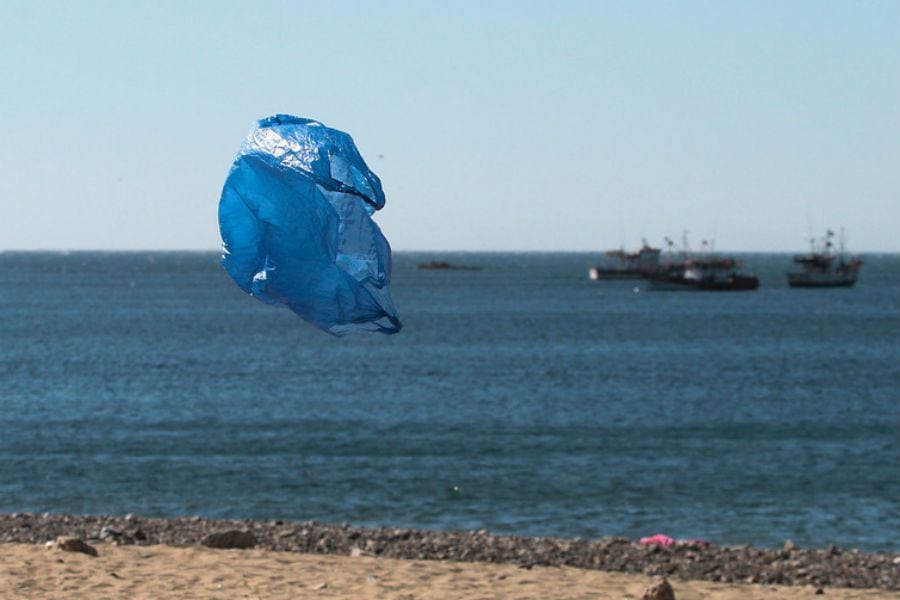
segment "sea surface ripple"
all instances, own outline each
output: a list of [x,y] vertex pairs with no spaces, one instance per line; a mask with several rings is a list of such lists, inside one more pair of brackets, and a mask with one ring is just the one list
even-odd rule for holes
[[[0,511],[56,512],[273,518],[446,529],[479,529],[536,536],[669,535],[732,544],[823,546],[832,543],[869,550],[896,550],[900,519],[900,255],[868,255],[855,289],[795,290],[785,285],[790,255],[754,254],[741,257],[762,278],[760,291],[728,294],[648,292],[640,282],[589,282],[586,273],[591,254],[396,253],[393,292],[406,328],[399,335],[334,338],[311,328],[288,311],[272,309],[244,295],[228,279],[213,252],[29,253],[0,252]],[[433,259],[480,266],[482,271],[418,270],[415,265]]]

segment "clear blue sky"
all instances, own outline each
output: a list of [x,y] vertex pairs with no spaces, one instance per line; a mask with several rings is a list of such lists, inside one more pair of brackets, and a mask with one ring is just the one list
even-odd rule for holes
[[395,249],[544,250],[593,250],[690,233],[693,241],[715,235],[719,248],[739,250],[801,250],[809,228],[846,227],[851,250],[900,252],[900,2],[596,2],[243,2],[3,2],[0,6],[0,165],[0,249],[215,249],[220,246],[216,216],[217,199],[235,151],[255,119],[279,112],[315,118],[352,134],[368,163],[382,178],[389,203],[376,217]]

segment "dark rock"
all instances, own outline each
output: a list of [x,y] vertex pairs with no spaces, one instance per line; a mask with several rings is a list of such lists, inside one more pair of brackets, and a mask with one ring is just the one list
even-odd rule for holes
[[54,546],[60,550],[71,552],[77,552],[86,554],[95,557],[99,556],[97,550],[78,537],[58,537]]
[[257,540],[255,536],[252,532],[244,530],[228,530],[207,535],[199,542],[205,547],[221,549],[242,549],[251,548],[257,545]]
[[675,600],[674,591],[666,579],[663,578],[655,584],[645,590],[642,596],[642,600]]

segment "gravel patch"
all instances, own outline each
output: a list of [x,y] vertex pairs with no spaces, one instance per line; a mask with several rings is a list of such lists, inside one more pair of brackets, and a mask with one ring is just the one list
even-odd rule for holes
[[823,549],[802,549],[787,541],[782,549],[762,549],[749,546],[722,546],[682,543],[669,547],[642,545],[626,538],[608,537],[592,540],[494,535],[487,531],[436,531],[395,528],[367,528],[311,522],[236,520],[216,520],[197,517],[153,518],[134,516],[86,516],[18,513],[0,516],[0,542],[43,544],[63,536],[76,537],[92,543],[187,546],[196,545],[212,534],[235,531],[252,533],[258,548],[280,551],[425,560],[448,560],[516,564],[525,569],[534,566],[562,566],[716,582],[822,586],[900,590],[900,553],[869,553],[833,546]]

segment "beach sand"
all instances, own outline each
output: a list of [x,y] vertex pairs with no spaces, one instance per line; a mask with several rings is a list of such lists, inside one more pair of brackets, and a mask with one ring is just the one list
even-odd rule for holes
[[[525,569],[510,565],[317,555],[263,550],[216,550],[198,547],[96,545],[99,558],[36,545],[7,543],[0,545],[0,598],[72,598],[273,599],[284,598],[423,599],[628,598],[640,599],[644,590],[655,581],[651,577],[570,568],[538,567]],[[824,595],[817,595],[812,587],[719,584],[707,582],[671,580],[677,600],[713,599],[724,600],[776,598],[877,599],[900,598],[899,592],[824,588]]]

